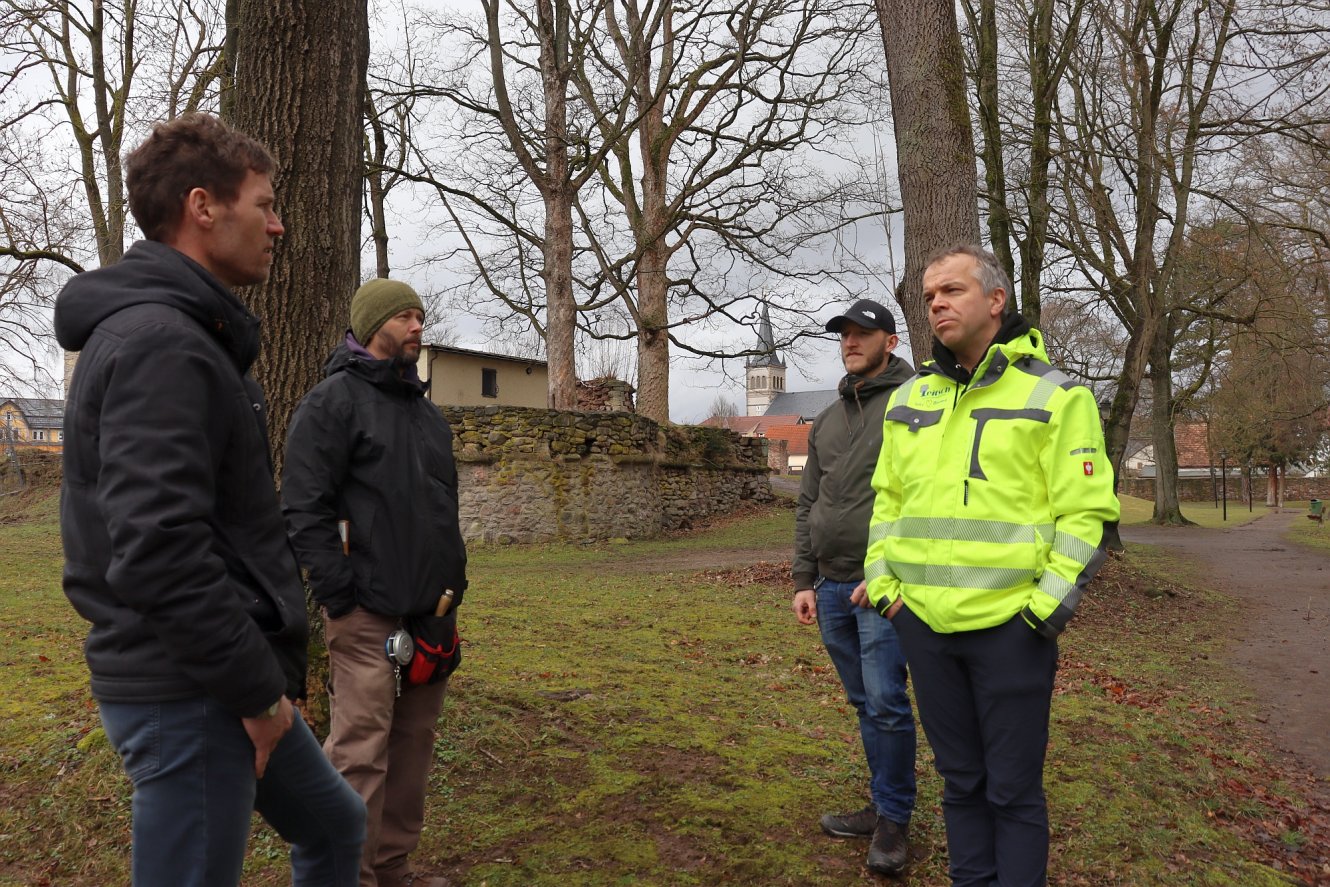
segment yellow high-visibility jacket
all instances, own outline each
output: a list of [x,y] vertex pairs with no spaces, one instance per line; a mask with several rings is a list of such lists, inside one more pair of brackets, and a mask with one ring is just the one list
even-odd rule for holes
[[898,598],[937,633],[982,629],[1004,623],[1018,613],[1043,636],[1055,637],[1071,618],[1087,584],[1104,560],[1103,525],[1120,517],[1094,395],[1050,365],[1039,331],[1030,329],[1007,342],[992,345],[967,385],[947,376],[931,361],[892,394],[885,417],[883,446],[872,481],[876,494],[865,566],[869,602],[883,615]]

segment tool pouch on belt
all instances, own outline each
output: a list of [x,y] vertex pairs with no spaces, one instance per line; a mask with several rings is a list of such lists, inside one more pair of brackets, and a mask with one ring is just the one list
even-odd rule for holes
[[437,617],[432,614],[408,617],[404,620],[406,629],[411,635],[415,646],[413,658],[404,670],[407,681],[414,685],[431,684],[444,680],[459,666],[461,657],[460,640],[456,625],[456,609],[452,609],[442,617]]

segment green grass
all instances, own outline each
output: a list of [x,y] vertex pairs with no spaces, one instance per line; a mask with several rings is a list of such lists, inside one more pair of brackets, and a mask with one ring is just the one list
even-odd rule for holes
[[[1184,517],[1200,526],[1210,528],[1223,528],[1243,525],[1263,516],[1268,510],[1259,502],[1250,512],[1245,504],[1229,500],[1226,521],[1222,507],[1216,508],[1212,502],[1182,502],[1180,508]],[[1121,509],[1120,524],[1141,524],[1150,522],[1153,514],[1154,501],[1119,494]]]
[[[1294,522],[1289,529],[1288,538],[1303,545],[1323,550],[1330,550],[1330,529],[1325,522],[1317,522],[1304,518]],[[1309,513],[1308,503],[1304,502],[1286,503],[1286,508],[1295,508],[1305,514]]]
[[[863,804],[866,776],[855,722],[815,629],[796,626],[778,568],[757,584],[742,585],[745,577],[680,567],[686,557],[704,566],[714,551],[789,545],[793,511],[780,507],[731,520],[716,529],[646,543],[477,548],[463,617],[464,663],[450,688],[438,737],[426,829],[417,857],[462,885],[809,885],[874,882],[862,869],[863,844],[827,839],[817,828],[818,812]],[[1048,767],[1055,884],[1271,885],[1292,883],[1266,865],[1243,836],[1256,823],[1269,821],[1276,841],[1293,847],[1305,837],[1276,814],[1294,800],[1246,730],[1240,686],[1218,657],[1217,619],[1227,602],[1170,584],[1171,561],[1147,546],[1134,546],[1126,563],[1114,563],[1064,640]],[[77,647],[84,630],[59,591],[60,553],[54,507],[49,500],[0,517],[0,563],[6,579],[0,734],[0,885],[125,883],[128,877],[128,786],[98,726]],[[905,884],[947,884],[938,781],[921,733],[918,806],[912,831],[918,857]],[[280,840],[260,827],[251,843],[245,884],[278,885],[289,879]],[[1232,784],[1261,788],[1232,795]]]

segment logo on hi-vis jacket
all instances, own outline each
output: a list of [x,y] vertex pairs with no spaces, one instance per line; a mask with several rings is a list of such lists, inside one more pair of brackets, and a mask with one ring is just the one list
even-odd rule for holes
[[1083,471],[1086,476],[1093,476],[1094,472],[1094,465],[1093,461],[1083,461]]

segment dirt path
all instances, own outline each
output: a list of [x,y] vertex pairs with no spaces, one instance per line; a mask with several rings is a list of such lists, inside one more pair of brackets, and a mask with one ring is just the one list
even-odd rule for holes
[[1124,541],[1159,545],[1195,563],[1216,586],[1240,602],[1233,614],[1228,651],[1231,661],[1245,673],[1275,745],[1299,758],[1322,780],[1330,780],[1330,555],[1285,541],[1284,534],[1289,524],[1304,520],[1302,512],[1284,508],[1243,526],[1229,529],[1171,528],[1138,525],[1121,528]]

